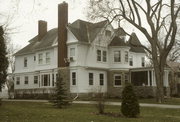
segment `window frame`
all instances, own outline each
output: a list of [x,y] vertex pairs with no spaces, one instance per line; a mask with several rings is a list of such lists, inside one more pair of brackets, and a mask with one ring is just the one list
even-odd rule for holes
[[[41,77],[41,86],[45,87],[49,87],[50,85],[50,74],[42,74]],[[46,84],[48,85],[45,85],[45,81],[44,78],[45,80],[45,76],[47,76],[47,81]]]
[[75,47],[70,47],[69,51],[70,49],[69,56],[74,58],[75,56]]
[[16,77],[16,85],[20,85],[20,77]]
[[51,61],[50,52],[47,52],[45,53],[46,57],[46,64],[50,64]]
[[[101,73],[99,75],[99,84],[100,86],[104,86],[104,75],[105,74]],[[102,75],[102,79],[101,77]]]
[[[115,74],[113,75],[114,79],[114,87],[122,87],[122,74]],[[119,80],[120,81],[120,85],[117,85],[116,82],[117,81]],[[120,76],[120,79],[116,79],[117,76]]]
[[[120,63],[121,61],[121,51],[119,50],[115,50],[114,53],[114,63]],[[116,52],[118,52],[118,57],[115,56],[117,56]],[[117,61],[115,60],[118,59]]]
[[28,60],[27,57],[24,57],[24,67],[27,68],[27,64]]
[[[38,75],[34,75],[34,84],[38,84],[39,81],[39,78]],[[37,77],[35,78],[35,77]],[[36,79],[37,78],[37,79]],[[36,81],[36,82],[35,82]]]
[[129,66],[133,66],[133,56],[130,56],[129,59]]
[[124,59],[125,63],[128,63],[129,61],[129,55],[128,51],[124,51]]
[[141,57],[141,66],[144,67],[145,67],[145,57]]
[[29,84],[29,77],[28,76],[24,76],[24,84],[27,85]]
[[[72,81],[71,83],[74,87],[76,85],[77,77],[77,76],[76,72],[72,72],[71,75],[71,81]],[[74,76],[76,77],[73,77]]]
[[[94,85],[94,73],[92,73],[90,72],[88,76],[89,76],[89,84],[90,86]],[[93,77],[90,77],[91,76]]]
[[[43,53],[39,53],[38,56],[38,64],[41,64],[39,65],[43,64],[43,57]],[[42,63],[40,63],[41,61]]]
[[102,60],[103,62],[107,62],[107,51],[103,50],[102,53]]
[[103,60],[101,58],[102,56],[101,52],[103,52],[99,49],[97,49],[96,53],[97,57],[97,61],[100,62]]

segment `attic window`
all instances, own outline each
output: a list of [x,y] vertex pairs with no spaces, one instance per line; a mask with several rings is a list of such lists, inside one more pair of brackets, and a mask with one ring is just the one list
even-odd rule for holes
[[106,37],[107,36],[111,36],[111,31],[107,30],[105,32]]

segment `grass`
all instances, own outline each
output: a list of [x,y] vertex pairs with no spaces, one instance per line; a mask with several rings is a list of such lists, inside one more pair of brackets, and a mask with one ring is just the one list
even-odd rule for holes
[[[51,104],[47,103],[19,102],[3,102],[3,106],[0,106],[0,122],[7,122],[5,121],[12,122],[179,122],[180,120],[180,109],[172,109],[152,108],[141,108],[141,113],[139,117],[137,118],[126,118],[122,116],[123,117],[114,117],[102,115],[99,115],[95,114],[97,111],[93,105],[72,104],[69,108],[64,109],[60,109],[54,108]],[[106,106],[105,110],[108,112],[120,113],[120,107],[114,106]]]

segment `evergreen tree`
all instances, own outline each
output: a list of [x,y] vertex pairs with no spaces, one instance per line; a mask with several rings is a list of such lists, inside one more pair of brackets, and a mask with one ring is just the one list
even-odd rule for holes
[[3,36],[4,34],[3,28],[4,27],[0,26],[0,93],[1,91],[3,86],[6,81],[7,74],[8,62],[8,58],[5,56],[7,55],[6,48],[6,44]]
[[59,73],[57,78],[55,92],[53,95],[51,100],[49,101],[53,103],[53,105],[59,108],[62,108],[67,106],[70,105],[70,101],[68,97],[67,91],[65,86],[65,82],[64,82],[62,77],[61,77],[60,73]]
[[127,84],[123,90],[122,95],[122,100],[121,111],[124,116],[129,117],[138,117],[136,116],[140,114],[140,109],[138,100],[134,92],[133,87],[131,84]]
[[[3,28],[4,27],[0,26],[0,91],[1,93],[2,89],[3,86],[6,81],[7,73],[8,64],[8,60],[6,56],[7,54],[6,50],[6,46],[5,41],[3,36],[4,34]],[[1,97],[0,99],[0,106],[1,104]]]

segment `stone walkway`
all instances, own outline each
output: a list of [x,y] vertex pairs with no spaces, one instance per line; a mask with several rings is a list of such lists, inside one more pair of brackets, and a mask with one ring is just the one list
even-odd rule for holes
[[[164,108],[179,109],[180,109],[180,105],[174,105],[160,104],[152,104],[144,103],[140,103],[140,106],[145,107],[151,107]],[[27,102],[44,102],[45,103],[49,101],[47,100],[26,100],[22,99],[24,100],[18,99],[5,99],[2,101],[12,101]],[[73,103],[78,104],[95,104],[95,101],[73,101]],[[120,106],[121,104],[121,102],[108,102],[104,103],[107,105],[111,105]]]

